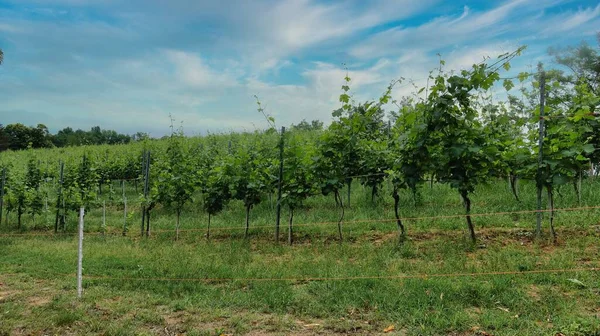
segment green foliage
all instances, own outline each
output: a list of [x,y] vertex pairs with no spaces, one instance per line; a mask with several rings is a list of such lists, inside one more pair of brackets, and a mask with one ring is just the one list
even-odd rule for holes
[[231,180],[230,189],[234,198],[242,201],[246,207],[251,207],[261,202],[263,195],[271,190],[271,187],[276,179],[275,170],[276,165],[272,158],[262,156],[260,150],[256,147],[260,147],[262,143],[257,141],[255,144],[248,144],[241,146],[235,154],[226,159],[231,166]]
[[178,133],[173,133],[169,139],[164,159],[158,162],[156,166],[157,174],[158,175],[156,189],[158,202],[168,207],[172,208],[179,214],[182,210],[185,204],[193,201],[194,192],[196,188],[198,175],[194,168],[189,147],[181,131]]
[[428,148],[424,146],[423,139],[421,135],[423,131],[424,109],[426,105],[422,101],[413,105],[411,101],[403,105],[399,113],[394,126],[390,145],[392,153],[391,156],[392,161],[391,168],[388,172],[394,187],[394,194],[400,189],[410,189],[416,198],[418,187],[423,180],[425,173],[433,171],[433,163],[430,159],[430,154]]
[[42,176],[41,171],[39,167],[39,163],[32,157],[28,162],[27,166],[27,170],[25,178],[25,187],[24,191],[26,195],[26,201],[29,213],[33,216],[42,212],[43,205],[43,194],[40,190],[40,186],[42,182]]
[[442,73],[435,78],[423,110],[423,126],[419,127],[420,131],[416,140],[429,149],[429,161],[435,160],[432,173],[442,182],[448,183],[454,188],[458,189],[461,194],[473,192],[477,184],[485,181],[496,160],[499,153],[498,147],[486,135],[484,127],[478,117],[478,113],[472,103],[473,92],[480,89],[487,91],[499,77],[497,72],[490,72],[486,64],[474,65],[471,72],[464,71],[459,75],[446,76]]
[[315,190],[315,184],[314,173],[312,169],[314,154],[314,148],[306,145],[300,137],[290,134],[286,140],[286,145],[284,153],[284,172],[282,194],[282,203],[287,205],[292,211],[300,206],[305,199],[314,194]]
[[108,144],[112,145],[129,143],[133,139],[131,136],[120,134],[113,130],[103,130],[98,126],[92,127],[90,131],[77,130],[67,127],[59,131],[54,135],[50,133],[47,127],[43,124],[39,124],[35,127],[31,127],[18,123],[0,127],[0,152],[7,149],[16,150],[22,150],[30,148],[46,148],[74,146]]
[[304,118],[301,122],[296,125],[293,125],[289,128],[293,131],[319,131],[323,130],[323,122],[318,120],[314,120],[309,123]]

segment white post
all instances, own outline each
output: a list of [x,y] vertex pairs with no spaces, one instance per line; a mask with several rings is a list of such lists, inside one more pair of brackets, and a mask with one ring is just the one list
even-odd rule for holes
[[78,257],[77,280],[78,299],[82,297],[82,270],[83,248],[83,240],[84,218],[84,214],[85,212],[84,207],[80,207],[79,226],[79,234]]

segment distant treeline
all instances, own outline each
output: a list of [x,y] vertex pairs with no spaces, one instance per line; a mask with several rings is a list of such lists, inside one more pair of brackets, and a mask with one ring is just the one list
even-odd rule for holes
[[[52,135],[44,124],[39,124],[33,128],[20,123],[14,124],[0,125],[0,151],[11,150],[18,150],[32,148],[45,148],[90,145],[113,144],[125,144],[150,138],[147,133],[139,132],[133,135],[121,134],[113,130],[104,130],[97,126],[92,127],[88,132],[80,129],[74,131],[71,127],[67,127]],[[316,120],[309,122],[302,120],[299,124],[290,126],[292,129],[301,130],[319,130],[323,129],[323,122]]]
[[11,150],[17,150],[31,148],[46,148],[88,145],[111,144],[123,144],[147,138],[147,134],[139,132],[134,135],[121,134],[113,130],[104,130],[97,126],[92,127],[88,132],[80,129],[74,130],[70,127],[66,127],[55,134],[51,134],[46,126],[42,124],[32,127],[17,123],[16,124],[0,125],[0,151]]

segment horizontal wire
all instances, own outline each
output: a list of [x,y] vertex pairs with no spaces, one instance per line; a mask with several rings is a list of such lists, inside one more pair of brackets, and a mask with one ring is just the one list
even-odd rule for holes
[[[406,217],[399,217],[401,221],[425,220],[429,220],[472,217],[482,217],[517,214],[542,213],[550,212],[573,211],[593,210],[600,209],[600,206],[588,206],[586,207],[562,208],[534,210],[524,210],[484,213],[463,214],[436,216]],[[48,232],[46,233],[12,233],[0,234],[0,237],[6,236],[76,236],[77,232],[67,233],[58,233]],[[344,224],[377,223],[392,222],[396,222],[398,219],[393,218],[387,219],[364,219],[345,221],[340,222]],[[183,232],[206,231],[208,228],[201,228],[197,229],[164,229],[152,230],[151,233],[174,232]],[[326,225],[338,224],[340,221],[324,221],[322,222],[314,222],[293,224],[294,227]],[[229,230],[235,230],[246,229],[242,226],[236,227],[211,227],[210,231]],[[86,232],[85,235],[121,235],[122,232],[116,233]],[[271,228],[275,225],[266,225],[250,226],[254,229],[261,228]]]
[[409,279],[422,278],[420,279],[435,278],[468,277],[503,275],[532,274],[557,273],[579,272],[590,271],[600,271],[600,267],[595,267],[591,268],[562,269],[542,270],[520,271],[475,272],[477,273],[445,273],[396,275],[380,276],[358,276],[336,277],[311,277],[289,278],[178,278],[158,277],[154,278],[132,277],[116,277],[106,276],[84,275],[83,278],[94,279],[119,280],[146,281],[179,281],[202,282],[235,281],[260,281],[271,282],[280,281],[293,282],[316,281],[363,280],[388,279]]
[[[587,268],[558,269],[513,271],[499,271],[481,272],[459,273],[427,273],[413,274],[391,275],[342,276],[336,277],[302,277],[260,278],[237,278],[233,277],[209,278],[189,278],[167,277],[134,277],[126,276],[122,277],[99,275],[83,275],[83,279],[100,280],[110,280],[151,281],[190,282],[233,282],[237,281],[244,282],[276,282],[280,281],[287,282],[335,281],[354,280],[372,280],[385,279],[389,280],[400,279],[417,279],[440,278],[471,277],[489,276],[512,275],[541,274],[584,272],[591,272],[600,271],[600,267],[591,267]],[[14,276],[27,275],[26,273],[0,273],[1,276]],[[58,273],[50,275],[55,276],[77,276],[72,273]]]

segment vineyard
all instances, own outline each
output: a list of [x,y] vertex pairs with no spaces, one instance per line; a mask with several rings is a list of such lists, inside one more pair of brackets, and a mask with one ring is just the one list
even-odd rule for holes
[[[261,131],[189,137],[172,125],[169,139],[147,139],[129,144],[12,151],[0,153],[0,248],[9,252],[0,265],[3,272],[49,280],[73,271],[71,261],[80,208],[85,208],[85,231],[89,241],[88,293],[95,300],[101,300],[105,288],[140,299],[139,285],[162,307],[168,297],[178,306],[174,311],[188,311],[192,305],[216,310],[204,317],[213,320],[229,308],[321,320],[314,324],[328,332],[375,332],[397,320],[407,331],[433,335],[439,330],[486,334],[483,330],[501,324],[507,333],[525,330],[533,334],[566,331],[570,335],[598,335],[598,267],[600,128],[598,84],[581,77],[572,82],[561,71],[538,68],[535,72],[510,75],[511,61],[521,53],[520,49],[461,71],[446,69],[443,60],[430,74],[428,85],[397,101],[392,94],[396,88],[412,84],[402,79],[392,82],[379,99],[357,103],[351,90],[352,78],[346,76],[332,122],[324,131],[279,127],[258,100],[258,109],[270,127]],[[76,307],[77,316],[54,316],[55,332],[84,319],[90,308],[84,303]],[[522,300],[524,289],[532,283],[545,290],[534,295],[554,300],[537,313],[534,301]],[[231,329],[238,333],[249,332],[247,324],[228,321],[213,328],[216,335]],[[277,331],[295,330],[296,324],[287,320],[267,323]],[[464,276],[488,272],[491,279],[477,285]],[[574,286],[576,300],[560,296],[563,286]],[[578,274],[516,275],[539,271],[578,272]],[[185,303],[184,295],[198,291],[206,295]],[[501,86],[508,99],[500,101],[491,98]],[[394,276],[411,272],[402,288]],[[68,302],[59,298],[50,303],[62,310]],[[449,277],[435,282],[425,279],[427,274]],[[161,324],[147,316],[145,322],[126,323]],[[408,302],[400,302],[395,293],[406,295]],[[139,284],[143,277],[159,281]],[[360,323],[361,318],[374,322],[368,326]],[[482,324],[473,330],[472,319]],[[71,288],[69,280],[56,280]],[[450,313],[453,321],[441,317]],[[466,306],[477,309],[466,313]]]
[[[210,239],[210,221],[231,203],[241,202],[245,211],[244,236],[249,236],[252,208],[267,201],[278,215],[274,224],[275,240],[279,239],[281,208],[287,208],[289,215],[287,222],[288,242],[292,244],[294,214],[303,207],[307,199],[316,195],[330,196],[339,213],[338,238],[342,241],[345,209],[352,206],[350,197],[353,184],[357,184],[369,190],[371,203],[392,196],[400,240],[404,239],[407,232],[400,215],[408,204],[420,205],[424,187],[436,183],[452,187],[464,204],[465,221],[472,241],[476,241],[475,226],[470,215],[473,208],[471,198],[477,187],[501,179],[506,179],[515,200],[509,209],[532,210],[522,206],[519,184],[525,181],[534,181],[537,188],[537,210],[542,211],[542,195],[550,210],[549,229],[554,238],[553,212],[556,195],[564,186],[574,186],[578,202],[582,203],[582,180],[595,178],[600,157],[599,121],[595,112],[600,101],[592,86],[582,81],[571,87],[558,72],[521,73],[514,78],[501,79],[501,69],[510,70],[510,61],[520,53],[520,49],[500,56],[495,62],[477,64],[469,71],[445,71],[443,60],[430,77],[430,85],[400,102],[393,100],[391,92],[401,81],[393,81],[379,100],[356,104],[350,94],[351,79],[346,76],[340,97],[342,107],[333,113],[335,120],[326,131],[277,131],[273,117],[266,114],[259,101],[258,110],[264,114],[271,129],[250,133],[210,135],[197,138],[185,138],[181,130],[172,129],[171,137],[165,141],[150,140],[130,145],[80,147],[76,149],[36,150],[4,153],[0,158],[2,174],[2,201],[5,229],[15,227],[21,230],[48,228],[51,223],[35,220],[42,212],[55,211],[54,232],[68,231],[70,214],[76,214],[81,205],[89,210],[103,206],[129,205],[130,213],[125,209],[123,235],[133,227],[133,216],[137,215],[141,234],[150,235],[152,214],[158,209],[165,209],[176,215],[175,228],[177,238],[181,215],[189,208],[200,208],[207,216],[206,237]],[[489,92],[500,80],[509,93],[508,102],[493,103]],[[394,103],[398,109],[386,123],[383,107]],[[137,195],[127,196],[125,190],[133,185]],[[539,238],[543,232],[539,218],[535,228]],[[510,94],[516,85],[521,85],[520,96]],[[27,225],[23,225],[23,216],[29,216]]]

